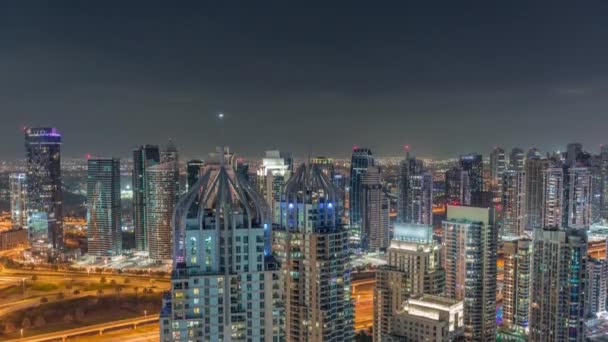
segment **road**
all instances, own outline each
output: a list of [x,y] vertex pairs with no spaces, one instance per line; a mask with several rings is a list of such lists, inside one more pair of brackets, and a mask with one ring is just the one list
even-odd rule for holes
[[[140,324],[152,323],[159,320],[159,315],[147,315],[134,318],[110,322],[71,329],[45,334],[43,334],[11,340],[14,341],[39,342],[51,341],[73,336],[98,333],[110,329],[128,328],[128,327]],[[135,335],[131,337],[135,337],[139,338],[139,335]],[[87,337],[87,341],[91,339]],[[121,342],[125,340],[121,338]]]

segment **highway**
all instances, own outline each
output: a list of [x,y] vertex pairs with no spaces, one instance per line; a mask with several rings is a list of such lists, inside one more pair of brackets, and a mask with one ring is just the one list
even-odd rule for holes
[[375,278],[370,279],[364,278],[352,282],[353,291],[352,295],[355,305],[355,329],[356,331],[368,329],[373,326],[373,298],[375,283]]
[[[159,315],[148,315],[134,318],[110,322],[71,329],[50,333],[9,340],[10,341],[44,342],[50,341],[63,340],[72,337],[95,334],[102,335],[106,331],[116,329],[120,329],[139,326],[137,325],[156,323],[159,319]],[[146,339],[138,339],[143,336],[137,335],[131,337],[137,339],[127,339],[121,338],[120,341],[146,341]],[[151,336],[152,332],[146,334]],[[155,334],[158,338],[158,333]]]

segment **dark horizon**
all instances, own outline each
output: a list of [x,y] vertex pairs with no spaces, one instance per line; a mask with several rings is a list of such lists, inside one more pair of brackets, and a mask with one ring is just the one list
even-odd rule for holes
[[[348,158],[353,145],[370,147],[376,156],[402,155],[402,145],[409,144],[413,153],[422,157],[447,158],[474,151],[487,156],[493,146],[528,148],[534,146],[544,152],[564,148],[568,142],[578,142],[594,153],[606,139],[608,97],[607,26],[608,3],[600,1],[573,3],[558,1],[545,4],[522,2],[499,4],[486,2],[430,4],[375,4],[360,1],[311,4],[237,2],[229,4],[186,1],[169,7],[147,1],[87,3],[6,1],[0,4],[0,38],[4,43],[0,51],[0,159],[20,159],[25,154],[22,127],[56,127],[63,135],[63,158],[93,155],[128,157],[138,144],[164,144],[172,137],[181,154],[189,158],[204,157],[222,142],[241,156],[256,157],[271,149],[290,151],[297,157],[323,155]],[[226,114],[226,127],[220,130],[214,120],[220,111]]]

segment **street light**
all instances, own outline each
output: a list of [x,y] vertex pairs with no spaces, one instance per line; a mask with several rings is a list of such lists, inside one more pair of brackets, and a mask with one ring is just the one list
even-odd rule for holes
[[22,283],[23,295],[25,298],[25,278],[22,278]]
[[144,310],[144,318],[147,318],[147,310]]
[[20,332],[21,338],[23,338],[24,329],[22,328],[21,327]]

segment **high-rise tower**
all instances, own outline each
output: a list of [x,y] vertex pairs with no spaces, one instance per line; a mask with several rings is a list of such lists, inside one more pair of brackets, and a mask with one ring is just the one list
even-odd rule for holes
[[120,178],[120,163],[119,159],[109,159],[93,158],[88,160],[87,173],[87,221],[88,253],[93,256],[102,258],[120,255],[122,248],[121,219]]
[[518,171],[522,171],[524,170],[525,160],[525,154],[523,149],[515,147],[511,151],[509,161],[509,169],[511,170]]
[[400,163],[398,185],[398,218],[400,222],[412,223],[430,225],[432,224],[432,211],[433,201],[432,199],[433,181],[431,173],[424,168],[422,161],[409,156],[409,155]]
[[148,192],[146,177],[146,170],[150,167],[160,162],[160,152],[158,146],[154,145],[143,145],[133,151],[133,171],[132,178],[133,200],[133,214],[135,243],[136,249],[142,251],[146,251],[148,247],[148,239],[146,225],[146,196]]
[[502,236],[522,236],[526,228],[526,193],[525,174],[523,171],[509,170],[503,174],[502,199]]
[[446,284],[445,293],[448,297],[459,300],[464,300],[464,316],[465,338],[472,341],[494,341],[496,337],[496,284],[497,232],[492,208],[486,208],[447,206],[447,218],[443,223],[443,260],[446,277]]
[[355,147],[353,151],[351,159],[350,174],[349,199],[349,214],[350,228],[355,238],[361,238],[362,204],[362,178],[369,167],[375,165],[371,150],[366,148],[361,148]]
[[27,222],[30,241],[34,248],[46,248],[61,249],[63,244],[62,192],[60,155],[61,135],[55,128],[27,128],[25,132],[25,141],[27,170],[26,174],[27,180]]
[[389,203],[383,191],[383,184],[381,172],[379,167],[373,166],[368,168],[367,172],[362,177],[362,220],[361,224],[362,238],[362,245],[364,249],[375,250],[384,250],[388,247],[389,241]]
[[173,218],[174,253],[170,292],[165,296],[160,321],[160,340],[164,342],[200,340],[207,341],[282,341],[283,315],[281,274],[265,245],[270,245],[270,220],[269,209],[265,201],[234,168],[226,154],[221,154],[219,162],[208,162],[199,180],[180,200],[175,210]]
[[483,164],[482,155],[473,153],[465,154],[460,157],[460,168],[468,173],[470,192],[483,192],[483,175],[482,177]]
[[187,183],[187,189],[189,190],[198,180],[203,170],[204,164],[203,160],[193,159],[195,160],[191,160],[186,163]]
[[333,342],[350,341],[354,339],[353,310],[350,299],[351,291],[348,239],[348,232],[342,226],[336,210],[340,205],[336,190],[329,179],[317,165],[301,165],[286,185],[284,194],[280,204],[281,220],[278,228],[273,231],[273,249],[282,266],[285,277],[285,301],[286,315],[285,328],[287,341]]
[[27,228],[27,211],[26,207],[27,195],[27,178],[25,173],[11,173],[9,176],[10,204],[11,208],[11,222],[12,228]]
[[495,147],[492,151],[490,155],[490,170],[493,188],[494,192],[500,192],[502,188],[502,176],[507,168],[507,163],[505,151],[502,147]]
[[535,341],[584,341],[586,292],[587,288],[587,239],[585,230],[577,229],[568,229],[547,228],[536,230],[534,235],[530,322],[530,340]]
[[146,168],[145,174],[146,186],[145,201],[146,235],[148,238],[147,249],[149,252],[149,257],[157,262],[170,260],[172,256],[172,239],[171,222],[174,210],[179,197],[179,160],[177,150],[173,144],[169,143],[167,147],[161,154],[161,162],[155,165],[151,165]]

